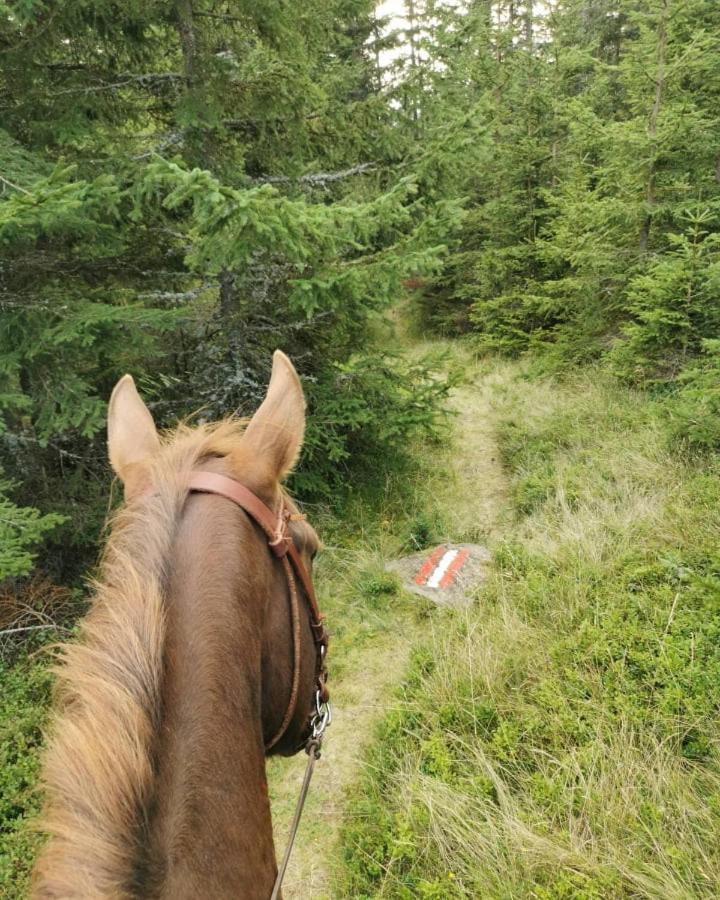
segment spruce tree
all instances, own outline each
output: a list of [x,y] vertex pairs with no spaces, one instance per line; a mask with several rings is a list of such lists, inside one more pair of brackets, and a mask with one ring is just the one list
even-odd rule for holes
[[[106,472],[102,442],[105,402],[116,377],[134,370],[161,424],[200,408],[206,418],[251,409],[261,395],[272,350],[283,345],[320,399],[343,377],[341,367],[367,351],[368,320],[395,298],[405,277],[435,267],[443,245],[411,180],[382,167],[393,134],[368,40],[374,29],[373,5],[365,0],[312,0],[299,11],[279,4],[177,0],[173,3],[96,4],[70,0],[49,12],[41,2],[19,5],[2,18],[0,80],[6,102],[0,114],[0,234],[4,251],[0,328],[0,419],[0,460],[13,486],[6,489],[16,505],[68,517],[55,537],[63,551],[46,553],[46,564],[64,577],[76,574],[90,558],[104,512]],[[331,458],[346,455],[358,427],[338,413],[338,426],[309,439],[307,467],[315,467],[314,489],[327,491],[344,477]],[[363,377],[343,380],[348,405],[363,401]],[[385,405],[365,406],[365,415],[378,423],[393,415],[392,399]],[[388,391],[400,398],[403,373],[388,369]]]

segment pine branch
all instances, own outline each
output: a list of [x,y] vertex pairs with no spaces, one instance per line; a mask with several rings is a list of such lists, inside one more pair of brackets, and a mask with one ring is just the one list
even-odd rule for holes
[[181,147],[185,139],[185,130],[181,130],[167,133],[163,140],[154,148],[141,154],[137,155],[131,157],[132,161],[140,161],[151,158],[156,155],[162,155],[164,152],[172,147]]
[[58,96],[66,94],[85,94],[112,91],[131,85],[138,85],[142,87],[151,87],[163,82],[169,82],[176,83],[185,81],[185,76],[179,73],[169,72],[161,73],[144,73],[136,75],[119,76],[124,80],[107,83],[68,88],[53,92],[53,96]]
[[204,281],[199,287],[184,291],[163,291],[159,290],[143,292],[138,294],[138,299],[158,302],[173,303],[179,305],[197,299],[198,296],[212,287],[212,283],[208,281]]
[[240,17],[227,14],[220,14],[205,12],[193,11],[194,17],[203,17],[226,22],[235,22],[245,24],[247,24],[247,20]]

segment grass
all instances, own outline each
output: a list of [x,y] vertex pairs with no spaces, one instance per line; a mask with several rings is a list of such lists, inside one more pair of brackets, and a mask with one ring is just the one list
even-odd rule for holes
[[[671,452],[664,416],[648,397],[627,391],[594,370],[562,382],[528,377],[521,367],[493,363],[483,382],[510,485],[513,520],[496,546],[494,575],[468,611],[435,620],[436,637],[417,652],[395,709],[384,719],[367,759],[366,776],[349,798],[343,836],[344,864],[332,891],[336,897],[639,898],[716,897],[720,891],[720,771],[717,748],[720,695],[720,466],[715,459],[687,460]],[[477,483],[479,503],[487,486]]]
[[0,683],[2,687],[0,703],[0,894],[4,899],[27,897],[29,868],[39,843],[39,836],[30,829],[29,823],[38,810],[39,802],[35,789],[39,764],[39,752],[50,693],[50,678],[46,666],[31,654],[12,665],[4,665],[0,660]]

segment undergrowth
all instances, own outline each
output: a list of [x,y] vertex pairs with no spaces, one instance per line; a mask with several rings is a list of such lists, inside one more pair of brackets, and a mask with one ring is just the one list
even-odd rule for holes
[[494,412],[503,460],[511,476],[515,521],[496,550],[494,573],[467,612],[447,615],[430,644],[418,652],[395,709],[385,718],[371,752],[363,781],[349,799],[344,835],[344,861],[333,896],[416,898],[665,898],[716,897],[720,891],[720,772],[717,742],[720,693],[720,465],[716,459],[688,460],[679,455],[664,409],[646,396],[625,389],[595,370],[562,381],[524,377],[522,369],[498,365],[494,379]]
[[39,752],[50,693],[50,677],[46,665],[35,656],[29,655],[13,665],[6,665],[0,659],[0,682],[3,688],[0,701],[0,895],[4,898],[25,897],[29,865],[38,847],[39,836],[28,826],[39,808],[39,799],[35,788],[39,766]]

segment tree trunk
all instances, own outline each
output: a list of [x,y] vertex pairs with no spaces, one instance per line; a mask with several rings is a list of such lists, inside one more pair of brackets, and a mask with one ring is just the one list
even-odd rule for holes
[[376,85],[376,89],[379,93],[382,89],[382,70],[380,52],[381,31],[377,20],[376,18],[373,25],[374,43],[375,71]]
[[[533,0],[527,0],[524,16],[524,35],[526,48],[527,80],[527,93],[530,97],[533,86],[532,76],[533,70],[532,52],[533,48]],[[526,186],[529,214],[528,238],[530,243],[534,243],[536,236],[535,201],[535,193],[536,187],[533,168],[529,163],[526,181]],[[532,104],[526,104],[525,108],[528,143],[532,138]]]
[[[183,58],[183,68],[187,92],[190,96],[197,95],[200,82],[198,40],[191,0],[176,0],[177,29]],[[219,291],[219,310],[221,319],[228,334],[232,352],[234,343],[237,338],[232,322],[236,304],[235,277],[233,273],[224,269],[218,277]],[[184,157],[188,163],[212,170],[214,157],[211,137],[205,130],[197,130],[194,135],[186,134]]]
[[525,41],[526,47],[529,52],[533,51],[534,41],[534,5],[533,0],[527,0],[526,4],[526,8],[524,16],[524,23]]
[[645,195],[647,211],[640,233],[640,250],[643,254],[647,252],[656,197],[656,165],[657,143],[657,123],[662,104],[665,82],[665,58],[667,34],[666,29],[666,21],[667,3],[664,1],[658,35],[657,66],[655,84],[655,96],[648,126],[651,156]]
[[419,67],[419,59],[416,41],[417,22],[416,17],[415,0],[406,0],[407,11],[409,26],[408,35],[412,76],[413,76],[410,97],[410,113],[413,124],[414,137],[417,141],[420,137],[419,126],[420,111],[419,110],[420,96],[422,92],[422,74]]
[[183,56],[184,72],[187,83],[190,88],[194,86],[196,74],[195,67],[197,49],[192,4],[189,0],[177,0],[176,8],[178,23],[178,32]]

